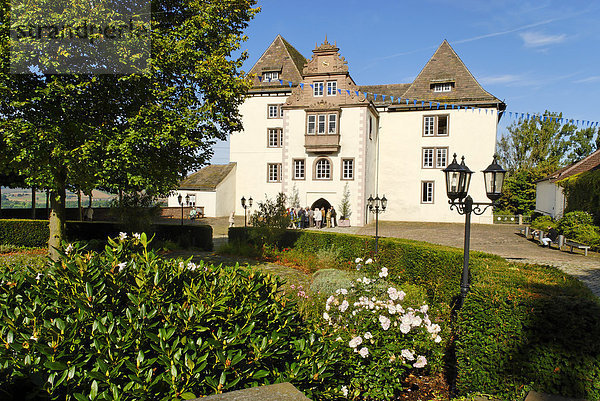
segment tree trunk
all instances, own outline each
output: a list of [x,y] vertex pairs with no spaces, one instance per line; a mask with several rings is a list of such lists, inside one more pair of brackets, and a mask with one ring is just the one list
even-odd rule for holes
[[51,209],[49,221],[49,226],[50,236],[48,244],[50,258],[54,261],[58,260],[58,253],[56,249],[60,249],[61,243],[65,237],[66,207],[66,189],[65,180],[57,177],[59,188],[52,189],[50,196],[50,201]]
[[2,187],[0,184],[0,219],[2,216]]
[[35,187],[32,187],[32,219],[36,220],[36,191]]
[[77,191],[78,201],[78,215],[79,221],[81,221],[83,220],[82,207],[82,201],[81,190],[79,190]]
[[49,217],[49,193],[50,193],[49,189],[46,189],[46,202],[45,207],[46,211],[45,215],[47,220]]

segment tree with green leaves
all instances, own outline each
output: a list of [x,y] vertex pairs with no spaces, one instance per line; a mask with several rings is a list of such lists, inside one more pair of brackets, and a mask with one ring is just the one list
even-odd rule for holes
[[349,186],[347,182],[344,187],[344,189],[341,201],[339,207],[340,219],[348,220],[349,219],[351,214],[350,195]]
[[[153,1],[148,23],[111,48],[117,55],[112,61],[113,72],[101,74],[87,71],[81,55],[101,50],[93,44],[109,40],[107,31],[86,42],[79,42],[71,49],[57,48],[55,53],[42,52],[34,38],[29,38],[26,44],[34,47],[34,52],[14,52],[9,28],[15,25],[15,9],[19,12],[18,21],[28,23],[39,21],[39,14],[47,11],[48,20],[55,24],[66,21],[79,25],[88,19],[106,20],[106,16],[128,11],[111,9],[115,2],[97,1],[91,9],[88,3],[80,0],[63,0],[58,8],[55,0],[42,0],[11,9],[8,0],[0,0],[0,143],[9,150],[10,157],[3,161],[25,177],[29,186],[51,188],[50,249],[51,257],[65,235],[65,188],[81,189],[86,193],[97,187],[116,193],[122,191],[142,191],[152,194],[164,194],[170,191],[188,171],[199,168],[209,160],[215,139],[226,139],[227,133],[242,129],[238,111],[249,85],[240,68],[247,53],[231,56],[239,49],[244,30],[257,11],[254,0]],[[131,72],[129,62],[138,59],[145,59],[144,67]],[[131,45],[148,35],[149,51]],[[16,74],[11,68],[20,64],[26,67],[25,73]],[[76,73],[61,71],[66,66],[80,68]],[[103,59],[98,59],[86,67],[96,67]],[[78,16],[74,11],[87,11]]]
[[585,158],[595,151],[600,148],[600,137],[597,136],[598,130],[594,127],[587,127],[576,131],[570,136],[566,155],[567,163],[575,163]]

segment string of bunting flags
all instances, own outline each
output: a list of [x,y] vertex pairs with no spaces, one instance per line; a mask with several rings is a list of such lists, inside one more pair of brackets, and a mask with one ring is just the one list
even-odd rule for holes
[[[498,114],[498,110],[483,109],[476,107],[456,104],[431,101],[427,100],[411,99],[355,90],[355,91],[338,89],[337,91],[340,95],[344,90],[350,96],[353,92],[357,97],[363,95],[366,99],[370,95],[375,102],[379,96],[384,102],[387,97],[392,104],[396,102],[399,104],[404,104],[408,105],[412,104],[415,106],[419,105],[424,108],[428,105],[429,109],[445,110],[450,109],[484,112],[487,114],[488,112]],[[555,121],[561,124],[573,124],[579,127],[597,127],[600,122],[598,121],[573,119],[562,117],[542,115],[539,113],[529,113],[504,110],[504,116],[508,115],[508,118],[519,120],[539,120],[540,122]],[[291,88],[296,85],[293,82],[281,79],[276,79],[271,81],[278,81],[283,87],[285,82]],[[304,89],[304,83],[299,83],[300,89]],[[314,84],[307,84],[312,88],[314,89]],[[262,82],[262,77],[258,76],[259,81]]]

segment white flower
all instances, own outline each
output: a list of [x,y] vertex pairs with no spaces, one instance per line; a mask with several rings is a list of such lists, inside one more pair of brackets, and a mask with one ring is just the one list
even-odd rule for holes
[[380,278],[383,278],[388,276],[388,269],[384,267],[383,267],[380,272],[379,275]]
[[345,385],[341,387],[341,391],[344,397],[347,397],[348,395],[348,390],[347,385],[346,387]]
[[192,262],[188,262],[188,264],[186,266],[189,270],[194,271],[197,267],[197,265]]
[[117,265],[118,269],[119,273],[120,272],[125,268],[127,264],[126,262],[122,262]]
[[362,344],[362,339],[360,336],[356,336],[358,337],[355,337],[349,341],[349,345],[351,348],[355,348],[361,344]]
[[407,334],[410,331],[411,327],[409,324],[402,323],[400,326],[400,330],[403,334]]
[[369,354],[368,348],[364,347],[357,352],[362,356],[360,357],[366,358]]
[[38,339],[38,338],[35,334],[35,332],[30,338],[30,340],[37,341]]
[[387,291],[388,295],[391,300],[397,300],[399,296],[398,291],[393,287],[389,287]]
[[141,234],[139,233],[133,233],[133,237],[139,240],[141,238]]
[[413,367],[418,368],[422,368],[426,366],[427,362],[425,356],[419,355],[417,358],[416,362],[413,365]]
[[342,341],[343,339],[339,336],[338,336],[335,341]]
[[357,264],[363,261],[363,259],[361,258],[356,258],[355,260],[355,264],[356,262]]
[[347,295],[348,292],[347,289],[343,288],[336,290],[336,294],[339,295],[339,294],[346,295]]
[[126,239],[127,238],[127,234],[124,232],[120,232],[119,234],[119,238],[121,241]]
[[371,280],[369,278],[365,277],[363,277],[362,282],[367,285],[371,283]]
[[401,301],[403,300],[406,294],[404,291],[399,291],[398,294],[398,300]]
[[423,313],[427,313],[429,308],[428,305],[424,304],[426,305],[422,305],[420,309],[421,312]]
[[366,339],[370,339],[374,337],[373,336],[370,332],[366,332],[364,335],[365,340]]
[[323,314],[323,318],[326,320],[330,320],[330,317],[327,312],[324,312]]
[[410,361],[414,360],[414,353],[411,351],[407,349],[403,349],[401,352],[401,356],[406,359]]
[[379,316],[379,320],[384,330],[388,330],[390,326],[391,323],[390,319],[385,316],[381,315]]
[[396,307],[395,305],[388,305],[388,312],[392,315],[396,313],[397,312]]
[[432,324],[432,325],[427,326],[427,331],[432,334],[437,334],[441,331],[441,327],[440,326],[436,324]]
[[365,264],[369,264],[373,263],[373,260],[370,258],[368,258],[365,262]]
[[68,244],[65,250],[65,252],[68,256],[73,250],[74,249],[72,244]]
[[442,339],[439,335],[435,337],[434,341],[435,343],[439,343],[443,340]]
[[348,309],[349,305],[348,301],[346,300],[345,299],[339,307],[339,309],[341,312],[345,312]]
[[43,273],[38,273],[36,276],[36,280],[39,281],[43,275],[41,274]]

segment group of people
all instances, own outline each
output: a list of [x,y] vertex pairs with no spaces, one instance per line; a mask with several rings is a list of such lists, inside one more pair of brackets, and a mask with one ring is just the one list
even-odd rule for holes
[[324,207],[312,209],[308,207],[304,208],[289,208],[287,209],[290,220],[290,227],[295,228],[299,228],[301,229],[315,227],[319,229],[325,227],[333,227],[337,226],[337,214],[334,207],[332,205],[327,211]]

